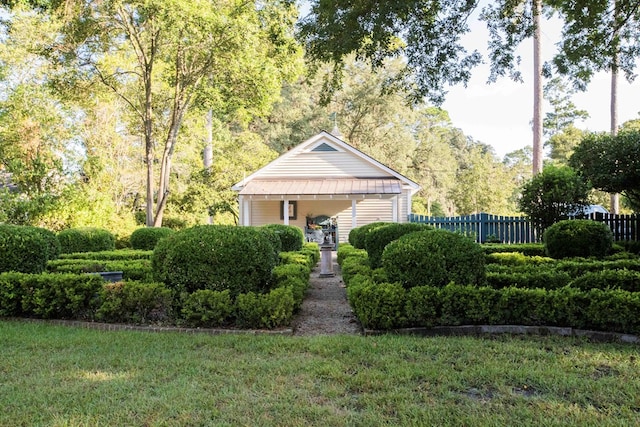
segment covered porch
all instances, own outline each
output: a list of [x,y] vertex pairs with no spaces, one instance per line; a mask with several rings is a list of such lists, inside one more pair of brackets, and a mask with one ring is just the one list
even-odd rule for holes
[[[247,183],[239,193],[240,225],[260,225],[274,223],[297,226],[306,232],[318,225],[334,230],[332,238],[337,242],[346,242],[351,229],[364,224],[376,221],[401,222],[400,215],[401,210],[400,199],[403,190],[401,181],[394,178],[359,178],[295,179],[255,179]],[[327,220],[327,224],[317,224]]]

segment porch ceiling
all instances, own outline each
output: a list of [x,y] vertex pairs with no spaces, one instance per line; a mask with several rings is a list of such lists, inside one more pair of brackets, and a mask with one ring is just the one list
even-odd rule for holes
[[402,194],[402,184],[400,180],[392,178],[356,178],[332,179],[288,179],[252,180],[246,184],[239,194],[249,196],[314,196],[343,195],[389,195]]

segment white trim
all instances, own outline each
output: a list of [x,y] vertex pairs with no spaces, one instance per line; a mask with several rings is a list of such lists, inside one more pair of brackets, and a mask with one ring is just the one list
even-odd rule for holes
[[392,205],[392,221],[394,222],[398,222],[398,197],[396,196],[391,199]]
[[283,204],[283,220],[284,225],[289,225],[289,199],[284,199]]
[[356,204],[356,199],[352,199],[352,210],[351,214],[352,218],[352,226],[351,228],[353,229],[357,227],[357,211],[356,207],[357,203]]

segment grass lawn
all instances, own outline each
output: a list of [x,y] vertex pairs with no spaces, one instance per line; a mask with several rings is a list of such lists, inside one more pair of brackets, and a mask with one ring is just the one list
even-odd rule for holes
[[351,426],[400,425],[423,426],[640,426],[640,357],[637,346],[620,344],[597,344],[571,338],[502,336],[494,338],[453,337],[428,338],[389,336],[363,337],[355,336],[301,337],[234,335],[212,336],[197,334],[98,331],[36,323],[0,321],[0,426],[199,426],[209,425],[286,426]]

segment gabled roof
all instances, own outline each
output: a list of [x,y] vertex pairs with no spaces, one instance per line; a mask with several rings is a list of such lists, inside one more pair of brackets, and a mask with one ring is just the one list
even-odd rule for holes
[[[381,163],[326,131],[322,132],[310,138],[234,185],[232,189],[243,194],[306,194],[310,191],[315,190],[324,192],[352,190],[350,194],[378,194],[399,194],[402,186],[407,186],[413,194],[421,187],[410,179]],[[275,176],[270,173],[286,162],[306,153],[337,153],[348,153],[360,161],[365,163],[379,176],[349,176],[303,177],[299,175],[290,177],[281,175]],[[395,184],[390,183],[395,180]]]

